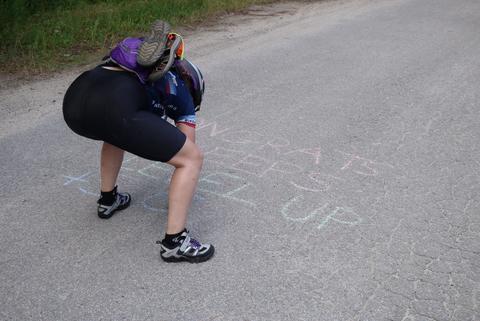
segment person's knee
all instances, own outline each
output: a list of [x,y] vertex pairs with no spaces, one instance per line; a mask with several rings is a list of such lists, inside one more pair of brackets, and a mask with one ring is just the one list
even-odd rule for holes
[[169,162],[176,167],[185,167],[197,170],[201,169],[203,164],[204,156],[200,149],[194,145],[187,149],[189,150],[182,151],[181,155],[177,155]]
[[194,166],[200,169],[202,168],[203,163],[204,159],[204,155],[202,151],[201,151],[197,146],[191,154],[190,159],[192,166]]

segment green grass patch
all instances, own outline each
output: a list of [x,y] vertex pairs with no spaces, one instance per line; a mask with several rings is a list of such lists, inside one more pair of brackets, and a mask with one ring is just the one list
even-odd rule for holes
[[124,37],[144,34],[155,19],[163,19],[169,21],[174,27],[184,24],[192,24],[220,13],[241,10],[251,5],[275,2],[275,0],[113,0],[97,1],[49,0],[0,0],[0,33],[1,37],[0,54],[0,72],[19,72],[31,74],[53,71],[87,61],[94,55],[100,55]]

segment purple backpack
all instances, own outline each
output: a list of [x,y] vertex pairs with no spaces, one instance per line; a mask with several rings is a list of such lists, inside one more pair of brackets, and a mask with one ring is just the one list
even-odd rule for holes
[[151,71],[151,69],[143,67],[137,63],[137,57],[138,51],[143,41],[143,38],[126,38],[116,45],[111,51],[107,60],[110,60],[119,65],[123,68],[127,70],[136,74],[142,84],[145,84]]

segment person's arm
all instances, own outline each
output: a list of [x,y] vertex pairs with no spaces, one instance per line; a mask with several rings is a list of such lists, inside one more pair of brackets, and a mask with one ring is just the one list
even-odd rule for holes
[[176,127],[186,135],[189,140],[195,143],[195,135],[196,117],[195,108],[191,94],[184,82],[175,72],[169,72],[161,81],[157,87],[160,93],[166,88],[166,86],[159,85],[165,81],[168,86],[169,90],[166,90],[165,98],[162,102],[165,107],[165,113],[170,119],[174,120]]
[[195,143],[195,127],[188,125],[185,123],[177,123],[176,125],[179,130],[186,135],[188,139],[194,143]]

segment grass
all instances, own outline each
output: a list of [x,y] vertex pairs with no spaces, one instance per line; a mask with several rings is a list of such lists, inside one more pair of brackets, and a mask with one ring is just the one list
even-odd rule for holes
[[34,74],[58,70],[90,60],[95,54],[98,58],[116,43],[124,37],[142,35],[155,19],[165,19],[175,26],[195,23],[223,12],[237,11],[254,4],[262,4],[275,2],[275,0],[106,0],[74,1],[70,0],[0,0],[0,68],[0,72]]

